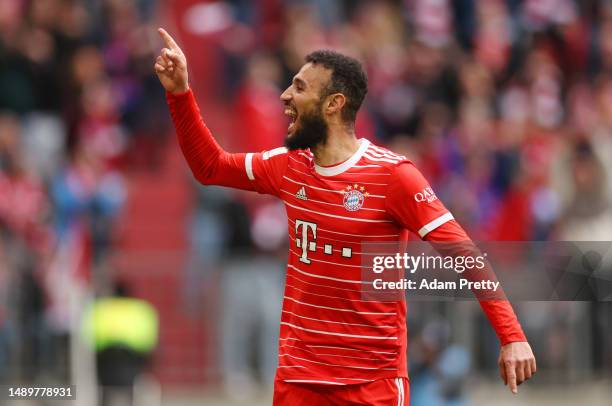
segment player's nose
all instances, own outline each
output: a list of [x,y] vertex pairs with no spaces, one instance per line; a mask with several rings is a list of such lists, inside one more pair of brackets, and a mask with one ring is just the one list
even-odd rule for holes
[[288,103],[291,99],[290,88],[287,88],[280,96],[280,100],[286,103],[287,101]]

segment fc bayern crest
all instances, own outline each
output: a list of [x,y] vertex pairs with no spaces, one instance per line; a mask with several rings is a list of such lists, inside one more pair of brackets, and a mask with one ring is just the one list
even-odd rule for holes
[[348,186],[344,192],[344,196],[343,203],[346,210],[352,212],[357,211],[362,208],[365,198],[368,194],[364,187],[360,187],[356,184],[352,186]]

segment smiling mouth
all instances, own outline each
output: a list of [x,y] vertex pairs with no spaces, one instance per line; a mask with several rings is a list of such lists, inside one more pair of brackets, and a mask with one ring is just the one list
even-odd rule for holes
[[287,130],[290,135],[295,129],[295,127],[298,115],[296,110],[295,109],[290,107],[286,107],[284,111],[284,114],[289,117],[290,121]]

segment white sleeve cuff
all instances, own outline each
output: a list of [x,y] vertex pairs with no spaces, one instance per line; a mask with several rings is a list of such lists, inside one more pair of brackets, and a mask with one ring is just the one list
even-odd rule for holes
[[252,159],[253,161],[253,153],[247,153],[245,159],[245,167],[247,176],[251,181],[255,180],[255,178],[253,172]]
[[422,238],[430,232],[447,222],[454,219],[453,215],[449,211],[441,216],[435,219],[422,227],[418,232],[421,238]]

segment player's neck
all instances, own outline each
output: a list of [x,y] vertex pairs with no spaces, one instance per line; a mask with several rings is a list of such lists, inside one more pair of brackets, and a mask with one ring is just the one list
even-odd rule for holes
[[355,154],[359,148],[359,142],[356,137],[354,130],[354,127],[348,127],[342,126],[344,127],[333,129],[335,128],[329,128],[329,135],[325,144],[310,148],[315,158],[315,163],[321,166],[332,166],[345,161]]

